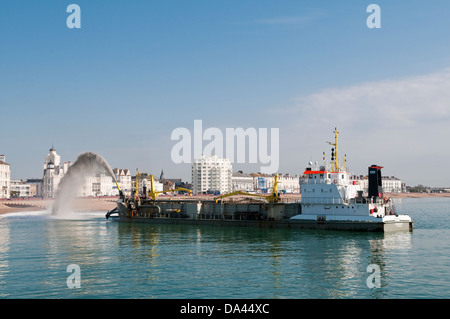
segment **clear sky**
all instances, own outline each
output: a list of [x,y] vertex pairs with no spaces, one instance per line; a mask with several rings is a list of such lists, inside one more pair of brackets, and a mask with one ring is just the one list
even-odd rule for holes
[[[346,153],[349,170],[357,174],[367,174],[367,167],[373,164],[384,165],[383,175],[395,175],[410,185],[450,186],[450,175],[448,171],[450,126],[450,2],[446,0],[426,1],[377,1],[223,0],[131,1],[75,0],[69,1],[3,0],[0,6],[0,152],[11,166],[12,179],[41,178],[44,159],[53,144],[63,161],[74,161],[80,152],[93,151],[105,157],[112,167],[126,168],[159,174],[163,168],[166,177],[190,180],[190,164],[174,164],[171,158],[172,131],[180,126],[193,130],[194,120],[202,120],[204,128],[280,128],[280,173],[301,174],[309,160],[322,161],[322,151],[328,151],[334,128],[339,127],[342,152]],[[68,29],[66,7],[73,2],[81,7],[81,29]],[[381,7],[381,29],[368,29],[366,8],[373,2]],[[243,166],[247,172],[259,170],[260,164]]]

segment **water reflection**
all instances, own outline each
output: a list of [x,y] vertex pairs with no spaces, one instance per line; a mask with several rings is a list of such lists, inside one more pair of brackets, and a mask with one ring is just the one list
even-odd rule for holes
[[[55,220],[42,216],[19,219],[0,219],[0,295],[7,297],[70,297],[141,298],[385,298],[392,295],[393,286],[398,285],[399,268],[409,265],[413,233],[360,233],[331,231],[293,230],[178,225],[158,225],[105,222],[103,218],[88,217],[77,220]],[[81,269],[81,289],[71,290],[66,287],[67,269],[68,264],[78,264]],[[369,275],[366,267],[372,264],[380,266],[381,287],[370,289],[366,282]]]
[[[199,283],[204,288],[218,285],[228,292],[240,290],[244,284],[248,294],[241,297],[290,298],[361,298],[384,298],[389,288],[390,273],[385,266],[390,263],[389,256],[392,252],[406,254],[412,249],[410,232],[389,234],[342,232],[329,232],[294,230],[263,229],[178,225],[151,225],[119,224],[119,248],[134,247],[133,254],[136,262],[140,260],[148,265],[147,273],[152,280],[162,279],[167,281],[167,272],[191,282],[192,288]],[[367,266],[373,264],[380,265],[382,287],[374,289],[367,288]],[[189,282],[181,288],[189,290]],[[216,288],[215,293],[220,293],[221,288]],[[253,296],[253,291],[261,291]]]
[[8,221],[2,218],[0,220],[0,297],[6,297],[7,295],[1,287],[4,287],[6,282],[5,277],[7,276],[9,268],[9,262],[8,253],[10,245],[10,233],[9,228]]

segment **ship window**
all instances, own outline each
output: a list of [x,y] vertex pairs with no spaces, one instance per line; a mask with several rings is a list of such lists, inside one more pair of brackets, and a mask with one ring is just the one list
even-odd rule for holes
[[320,174],[320,178],[323,178],[324,176],[324,174]]
[[308,178],[312,178],[312,174],[310,174],[309,173]]

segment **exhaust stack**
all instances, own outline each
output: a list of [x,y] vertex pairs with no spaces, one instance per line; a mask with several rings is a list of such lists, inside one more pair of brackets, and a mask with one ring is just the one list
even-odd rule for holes
[[383,167],[377,165],[373,165],[369,167],[368,172],[368,197],[382,198],[383,194],[382,183],[382,179],[381,170]]

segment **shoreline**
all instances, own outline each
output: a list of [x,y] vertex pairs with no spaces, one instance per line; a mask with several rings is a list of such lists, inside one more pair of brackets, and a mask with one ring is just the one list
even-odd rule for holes
[[[35,211],[46,210],[50,208],[53,202],[53,199],[38,199],[33,198],[29,199],[0,200],[0,214],[29,211]],[[116,207],[116,202],[119,197],[104,197],[102,198],[76,198],[74,205],[74,210],[79,211],[97,211],[102,210],[106,212]],[[385,193],[385,197],[398,198],[450,198],[450,193]],[[300,194],[284,194],[280,197],[287,199],[299,199],[301,198]],[[207,199],[208,196],[200,195],[198,199]]]
[[441,198],[450,197],[450,193],[385,193],[386,198],[387,197],[396,198]]
[[[53,203],[53,199],[36,199],[26,199],[4,200],[0,200],[0,214],[29,211],[38,211],[50,209]],[[79,211],[87,211],[104,210],[105,212],[112,209],[116,206],[116,202],[117,198],[111,197],[106,198],[77,198],[74,203],[74,210]]]

